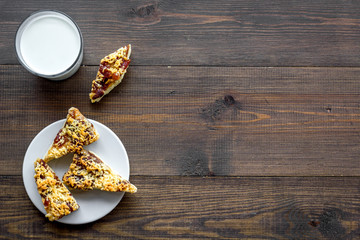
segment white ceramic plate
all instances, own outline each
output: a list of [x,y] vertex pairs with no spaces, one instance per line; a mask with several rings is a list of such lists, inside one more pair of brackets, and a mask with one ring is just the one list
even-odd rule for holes
[[[97,190],[86,191],[72,190],[72,194],[80,206],[78,210],[58,220],[58,222],[69,224],[82,224],[95,221],[105,216],[117,206],[125,192],[109,192]],[[34,163],[37,158],[43,158],[52,142],[58,132],[64,125],[65,119],[53,123],[46,127],[36,135],[30,144],[25,155],[23,165],[23,179],[26,191],[33,204],[45,215],[46,213],[34,179]],[[83,148],[94,152],[108,165],[116,172],[126,179],[129,180],[129,163],[126,151],[122,143],[115,133],[111,131],[108,127],[96,121],[89,119],[99,133],[100,138],[95,142]],[[50,161],[49,164],[61,180],[61,178],[68,169],[72,161],[73,154],[69,154],[61,158]]]

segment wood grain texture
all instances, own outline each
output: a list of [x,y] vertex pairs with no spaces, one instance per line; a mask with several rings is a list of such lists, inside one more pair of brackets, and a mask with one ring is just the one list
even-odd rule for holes
[[358,221],[360,217],[360,205],[359,178],[345,177],[273,177],[269,178],[249,177],[242,178],[216,177],[207,178],[197,177],[169,177],[137,176],[131,177],[131,181],[138,186],[139,190],[137,194],[127,194],[116,208],[108,215],[96,222],[84,225],[76,226],[48,222],[40,212],[35,208],[27,197],[20,178],[16,176],[0,176],[2,212],[0,210],[0,239],[47,239],[51,238],[72,239],[112,239],[116,238],[131,239],[297,239],[357,239],[360,233],[360,227]]
[[[43,1],[0,0],[0,157],[0,239],[269,239],[354,240],[360,237],[360,166],[359,162],[360,118],[360,1],[336,0],[271,1],[249,0],[212,1],[208,0],[192,1],[151,0],[117,1]],[[28,198],[22,182],[22,164],[27,147],[38,132],[52,122],[65,118],[67,110],[72,106],[78,107],[83,114],[108,126],[119,136],[127,150],[130,162],[130,179],[140,190],[135,194],[126,194],[119,205],[108,215],[96,222],[78,226],[48,222]],[[32,76],[21,67],[16,59],[13,40],[18,26],[30,13],[43,9],[55,9],[69,14],[80,26],[84,39],[84,64],[73,77],[64,81],[54,82]],[[100,58],[128,43],[133,44],[132,61],[124,81],[98,104],[91,104],[88,95]]]
[[360,21],[358,13],[360,9],[360,1],[336,0],[315,0],[293,1],[282,0],[266,1],[255,0],[207,1],[171,1],[167,0],[127,1],[110,0],[105,4],[101,1],[25,1],[15,0],[9,1],[1,0],[0,5],[0,53],[0,64],[17,64],[13,43],[14,36],[18,26],[27,15],[40,9],[54,9],[66,12],[78,23],[83,32],[85,48],[84,65],[97,65],[99,59],[121,46],[129,43],[133,45],[134,65],[202,65],[225,66],[359,66],[360,60]]
[[67,109],[73,106],[77,107],[88,117],[103,123],[112,129],[122,140],[128,152],[131,164],[131,172],[135,175],[187,175],[262,176],[359,176],[359,155],[360,99],[359,68],[279,68],[195,67],[147,67],[135,66],[131,67],[123,83],[115,89],[98,104],[91,104],[88,97],[92,79],[98,67],[83,67],[73,78],[60,82],[54,82],[34,77],[18,66],[0,66],[0,109],[2,113],[0,127],[2,155],[0,173],[8,175],[20,175],[22,159],[30,142],[40,130],[54,121],[65,118]]

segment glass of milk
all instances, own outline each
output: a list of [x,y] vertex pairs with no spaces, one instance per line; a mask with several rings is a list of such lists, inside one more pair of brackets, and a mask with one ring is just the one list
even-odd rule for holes
[[39,11],[32,14],[21,23],[16,34],[15,41],[15,47],[17,56],[20,63],[30,72],[35,75],[52,80],[61,80],[71,77],[79,68],[83,58],[83,38],[79,27],[70,17],[63,13],[58,11]]

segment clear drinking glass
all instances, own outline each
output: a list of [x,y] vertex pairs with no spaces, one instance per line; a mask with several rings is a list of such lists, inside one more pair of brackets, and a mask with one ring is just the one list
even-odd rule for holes
[[71,77],[79,68],[82,62],[83,56],[83,39],[79,26],[69,16],[62,12],[51,10],[41,10],[33,13],[21,23],[17,31],[15,39],[15,46],[17,57],[22,66],[34,75],[53,80],[62,80]]

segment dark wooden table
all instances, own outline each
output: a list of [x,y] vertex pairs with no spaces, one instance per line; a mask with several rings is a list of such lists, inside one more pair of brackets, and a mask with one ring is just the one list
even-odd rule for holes
[[[37,1],[1,0],[0,5],[0,71],[1,151],[0,166],[0,239],[105,239],[116,238],[133,239],[204,238],[215,239],[359,239],[360,231],[360,38],[360,2],[344,0],[259,1],[255,0],[227,1]],[[127,194],[112,212],[98,221],[84,225],[66,225],[46,220],[28,198],[22,181],[22,163],[27,147],[38,132],[53,122],[64,118],[67,110],[72,106],[77,107],[86,116],[102,123],[112,129],[123,142],[129,156],[131,172],[130,179],[139,189],[137,194]],[[17,63],[14,48],[14,37],[19,23],[31,13],[41,9],[53,9],[66,12],[79,24],[84,37],[84,60],[80,70],[72,77],[64,81],[54,82],[33,76]],[[133,45],[132,62],[124,81],[98,104],[91,104],[87,97],[101,57],[128,43]]]

